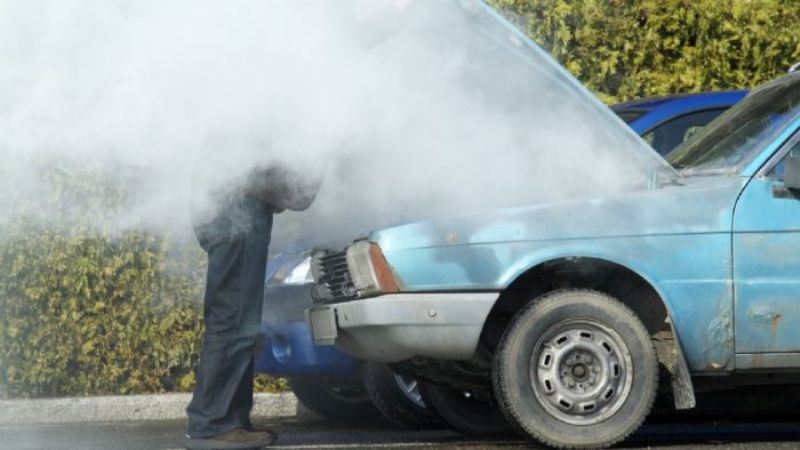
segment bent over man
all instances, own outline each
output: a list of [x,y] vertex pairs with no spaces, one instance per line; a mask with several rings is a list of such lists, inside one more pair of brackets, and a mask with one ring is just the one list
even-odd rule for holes
[[254,355],[262,311],[266,264],[274,214],[286,209],[303,210],[310,206],[318,191],[320,180],[304,181],[299,174],[282,167],[272,167],[268,169],[254,171],[241,188],[228,190],[219,196],[219,205],[209,217],[195,218],[194,229],[199,243],[208,256],[208,266],[204,304],[204,319],[205,327],[193,398],[187,409],[189,420],[185,444],[188,449],[241,449],[262,447],[272,444],[277,437],[271,430],[255,430],[249,420],[253,401]]

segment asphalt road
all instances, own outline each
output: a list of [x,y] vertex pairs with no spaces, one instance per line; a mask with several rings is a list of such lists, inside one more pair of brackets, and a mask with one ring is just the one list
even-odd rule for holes
[[[273,427],[280,435],[275,449],[418,449],[493,449],[537,448],[532,444],[512,437],[501,440],[478,440],[467,438],[445,430],[414,431],[402,430],[383,422],[348,425],[304,419],[263,422],[257,425]],[[49,425],[0,426],[0,449],[176,449],[181,448],[184,421],[151,421],[144,422],[88,423]],[[693,450],[717,448],[750,449],[800,449],[800,422],[758,421],[745,420],[714,422],[686,418],[658,423],[648,423],[621,447],[631,449],[648,448]]]

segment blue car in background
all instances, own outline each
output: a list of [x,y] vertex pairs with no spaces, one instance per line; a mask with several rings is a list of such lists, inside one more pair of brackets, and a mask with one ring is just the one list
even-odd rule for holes
[[[332,346],[315,346],[303,312],[312,305],[311,290],[313,281],[310,264],[310,252],[301,246],[296,246],[297,252],[286,252],[273,256],[268,264],[261,333],[263,346],[256,360],[256,371],[287,378],[299,401],[310,410],[324,417],[339,420],[356,420],[378,416],[378,411],[397,424],[409,427],[428,427],[439,423],[435,414],[426,407],[417,389],[415,380],[410,373],[395,373],[388,365],[362,362],[344,354]],[[666,156],[694,133],[744,97],[748,93],[742,90],[678,95],[638,100],[615,105],[610,108],[659,153]]]
[[612,110],[661,155],[667,155],[697,131],[730,107],[746,96],[747,90],[734,90],[736,91],[714,92],[676,95],[654,98],[649,98],[622,103],[612,106]]

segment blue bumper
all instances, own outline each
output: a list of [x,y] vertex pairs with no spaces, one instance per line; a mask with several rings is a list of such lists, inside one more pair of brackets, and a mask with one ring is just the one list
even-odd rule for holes
[[315,346],[308,325],[304,322],[291,322],[274,326],[262,326],[261,335],[261,342],[263,346],[256,359],[255,364],[256,371],[279,376],[315,375],[330,375],[346,377],[357,376],[359,368],[358,361],[342,353],[331,346]]
[[304,310],[311,305],[310,285],[270,285],[265,289],[264,310],[259,339],[259,349],[256,355],[255,366],[256,372],[279,376],[322,375],[342,377],[358,377],[360,366],[359,361],[342,353],[331,346],[315,346],[311,334],[310,329],[304,318]]

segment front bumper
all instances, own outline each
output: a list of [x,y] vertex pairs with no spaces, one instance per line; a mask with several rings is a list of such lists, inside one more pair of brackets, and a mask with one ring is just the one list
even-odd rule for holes
[[493,293],[414,293],[390,294],[368,299],[311,307],[306,313],[316,345],[334,345],[346,353],[361,359],[382,362],[396,362],[416,356],[452,360],[469,360],[475,352],[484,323],[499,294]]

